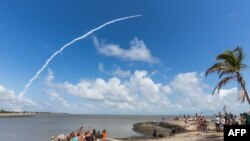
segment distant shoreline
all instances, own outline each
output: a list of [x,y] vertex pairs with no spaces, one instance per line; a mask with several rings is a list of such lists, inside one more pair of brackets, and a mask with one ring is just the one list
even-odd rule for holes
[[0,113],[0,118],[7,118],[20,117],[32,117],[38,114],[34,113]]

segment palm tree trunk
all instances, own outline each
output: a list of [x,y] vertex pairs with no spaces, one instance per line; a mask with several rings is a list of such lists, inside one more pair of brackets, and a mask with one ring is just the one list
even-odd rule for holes
[[242,77],[240,73],[239,72],[235,73],[237,74],[238,81],[243,89],[243,90],[245,94],[245,96],[250,106],[250,99],[245,86],[245,82]]
[[246,90],[245,85],[241,82],[243,81],[240,82],[242,89],[243,87],[243,90],[245,94],[247,100],[250,106],[250,99]]

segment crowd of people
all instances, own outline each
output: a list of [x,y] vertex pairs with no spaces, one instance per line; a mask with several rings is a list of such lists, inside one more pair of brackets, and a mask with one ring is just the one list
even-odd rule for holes
[[65,135],[66,134],[62,134],[54,136],[51,137],[51,141],[101,141],[106,139],[107,137],[107,133],[105,129],[102,132],[102,133],[99,131],[95,132],[97,131],[95,129],[91,130],[87,130],[85,131],[83,127],[80,127],[78,130],[74,131],[72,131],[72,132]]
[[187,129],[190,125],[190,121],[188,120],[195,121],[194,123],[196,124],[197,130],[203,131],[207,131],[207,122],[206,118],[205,118],[203,113],[197,114],[197,113],[192,117],[189,115],[186,116],[185,113],[183,117],[185,120],[184,119],[185,123],[185,129]]
[[205,118],[203,113],[202,112],[199,116],[196,112],[196,115],[195,115],[193,120],[196,120],[197,128],[197,130],[203,131],[207,131],[207,122],[206,118]]
[[213,119],[215,123],[216,131],[218,132],[223,131],[224,125],[248,125],[249,123],[248,124],[248,119],[246,119],[250,117],[250,110],[249,113],[240,114],[240,116],[236,116],[236,115],[230,112],[226,111],[225,107],[222,109],[224,110],[224,114],[223,115],[220,111],[218,114],[214,114],[214,119]]
[[[212,120],[215,124],[216,130],[218,132],[220,132],[224,130],[224,125],[250,125],[250,111],[247,113],[243,113],[238,116],[237,116],[231,112],[227,111],[225,107],[223,109],[224,112],[219,112],[216,114],[214,114],[214,116]],[[207,131],[208,123],[208,122],[202,113],[198,114],[197,113],[192,117],[188,115],[186,117],[185,113],[183,116],[185,123],[185,128],[187,129],[190,125],[190,121],[196,121],[191,123],[193,124],[196,123],[197,130],[202,131]]]

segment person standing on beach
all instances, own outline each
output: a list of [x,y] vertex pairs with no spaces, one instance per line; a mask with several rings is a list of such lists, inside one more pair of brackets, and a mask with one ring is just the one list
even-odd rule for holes
[[153,134],[152,134],[154,138],[156,137],[157,133],[156,134],[156,129],[154,128]]
[[219,119],[218,115],[216,115],[214,120],[216,128],[216,131],[219,132],[220,132],[220,117]]
[[185,118],[185,128],[186,130],[189,126],[189,123],[188,118]]

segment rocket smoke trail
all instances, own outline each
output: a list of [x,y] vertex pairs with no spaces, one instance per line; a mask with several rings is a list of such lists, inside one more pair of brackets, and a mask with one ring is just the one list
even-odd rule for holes
[[44,64],[36,73],[29,81],[25,86],[23,90],[19,95],[19,98],[22,98],[23,96],[27,91],[32,84],[44,70],[49,64],[51,60],[52,61],[54,57],[63,51],[63,50],[79,40],[83,39],[91,34],[96,31],[99,30],[104,27],[108,25],[119,21],[126,20],[128,19],[138,17],[143,15],[132,15],[134,16],[129,16],[121,18],[116,19],[105,23],[95,28],[83,35],[74,39],[70,42],[61,47],[58,51],[55,52],[48,58]]

